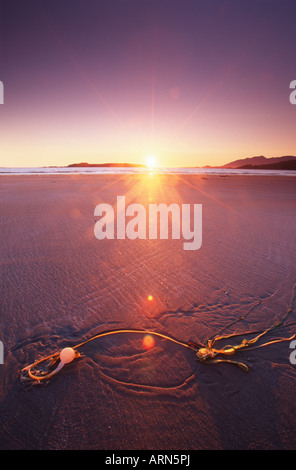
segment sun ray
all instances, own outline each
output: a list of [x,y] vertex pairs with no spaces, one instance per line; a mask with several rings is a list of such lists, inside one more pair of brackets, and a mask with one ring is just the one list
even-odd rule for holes
[[221,84],[233,71],[237,64],[235,63],[230,66],[222,76],[215,84],[207,94],[192,111],[188,116],[181,124],[177,130],[180,130],[186,126],[187,124],[202,106],[216,91]]
[[57,33],[50,28],[52,35],[59,44],[76,69],[80,74],[104,106],[120,126],[124,133],[129,133],[130,137],[134,137],[130,133],[117,113],[96,86],[76,59],[70,51],[66,45],[61,39]]

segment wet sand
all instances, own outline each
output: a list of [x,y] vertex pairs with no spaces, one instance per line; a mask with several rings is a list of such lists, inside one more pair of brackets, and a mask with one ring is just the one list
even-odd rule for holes
[[[247,374],[233,364],[206,365],[198,362],[192,350],[156,336],[153,349],[144,349],[141,334],[122,334],[92,341],[82,348],[83,357],[70,364],[45,385],[27,386],[20,382],[20,371],[24,366],[65,346],[72,346],[102,331],[122,328],[151,330],[185,341],[201,342],[225,328],[224,334],[265,329],[287,313],[296,279],[296,260],[295,241],[296,177],[162,175],[57,175],[53,176],[4,176],[0,178],[1,222],[1,305],[0,338],[4,346],[4,364],[0,364],[0,449],[102,449],[106,450],[278,449],[296,449],[295,365],[290,364],[290,342],[277,343],[257,350],[240,352],[235,358],[250,366]],[[203,204],[202,247],[195,251],[183,251],[183,240],[98,240],[94,235],[94,208],[101,203],[115,204],[118,195],[125,195],[127,204],[136,203],[146,206],[151,203]],[[268,339],[296,334],[296,324],[271,333]],[[295,305],[286,323],[296,322]]]

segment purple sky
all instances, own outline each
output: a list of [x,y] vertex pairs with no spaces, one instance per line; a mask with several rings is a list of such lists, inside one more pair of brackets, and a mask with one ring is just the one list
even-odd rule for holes
[[2,0],[1,4],[0,49],[0,79],[4,85],[5,104],[0,106],[0,166],[32,166],[65,165],[75,162],[131,162],[144,163],[147,155],[154,154],[161,166],[221,165],[235,159],[258,155],[270,157],[296,154],[296,107],[289,102],[289,83],[296,79],[295,56],[296,32],[296,0],[104,0]]

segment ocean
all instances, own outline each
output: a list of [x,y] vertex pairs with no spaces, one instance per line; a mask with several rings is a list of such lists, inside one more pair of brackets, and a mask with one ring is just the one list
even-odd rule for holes
[[148,174],[175,174],[218,175],[224,176],[239,175],[278,176],[296,176],[296,171],[290,170],[261,170],[239,169],[213,168],[188,168],[176,167],[178,168],[163,167],[155,168],[151,171],[149,168],[137,167],[10,167],[0,167],[0,175],[53,175],[78,174],[82,175],[93,174]]

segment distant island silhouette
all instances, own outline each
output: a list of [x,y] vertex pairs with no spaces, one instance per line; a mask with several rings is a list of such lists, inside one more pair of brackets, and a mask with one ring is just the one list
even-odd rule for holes
[[[208,165],[201,167],[194,167],[197,168],[214,168],[237,169],[246,169],[255,170],[259,169],[290,170],[296,170],[296,156],[288,156],[274,157],[268,158],[264,156],[255,156],[236,160],[228,163],[221,166],[212,166]],[[68,165],[67,168],[76,167],[119,167],[133,167],[148,168],[148,166],[143,164],[131,163],[95,163],[82,162],[78,163],[73,163]]]
[[66,167],[144,167],[145,169],[146,165],[142,164],[122,163],[106,163],[98,164],[92,163],[82,162],[80,163],[76,163],[70,164]]

